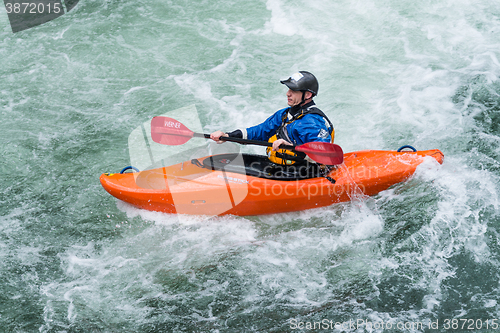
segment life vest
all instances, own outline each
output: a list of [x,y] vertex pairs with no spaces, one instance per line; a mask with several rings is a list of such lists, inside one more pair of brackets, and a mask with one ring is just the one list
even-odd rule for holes
[[[287,126],[308,114],[317,114],[323,117],[330,131],[331,139],[332,144],[334,141],[335,130],[331,122],[325,114],[319,109],[313,106],[311,106],[289,119],[289,115],[288,111],[283,114],[282,123],[275,134],[267,141],[271,143],[279,139],[283,139],[289,142],[293,143],[288,134]],[[271,162],[282,165],[291,165],[297,162],[305,162],[306,154],[302,152],[296,152],[284,149],[280,149],[277,151],[272,151],[272,147],[268,147],[266,151],[268,157]]]

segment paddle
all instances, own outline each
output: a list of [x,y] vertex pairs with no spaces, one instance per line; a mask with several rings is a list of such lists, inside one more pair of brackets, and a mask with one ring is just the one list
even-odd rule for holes
[[[154,142],[166,145],[182,145],[194,137],[198,137],[210,139],[210,134],[196,133],[192,131],[180,122],[172,118],[161,116],[157,116],[152,119],[151,124],[151,136]],[[319,142],[310,142],[298,146],[280,145],[280,148],[304,153],[317,163],[328,165],[335,165],[343,163],[343,152],[340,146],[331,143]],[[273,143],[262,141],[225,137],[220,137],[220,140],[225,141],[234,142],[242,144],[250,144],[271,147]]]

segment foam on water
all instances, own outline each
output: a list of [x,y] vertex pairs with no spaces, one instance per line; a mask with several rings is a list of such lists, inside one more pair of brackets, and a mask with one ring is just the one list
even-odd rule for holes
[[[13,35],[7,26],[0,32],[1,80],[0,87],[2,162],[0,225],[1,326],[10,331],[161,331],[290,331],[290,320],[319,321],[325,318],[338,322],[358,319],[398,322],[423,322],[454,317],[479,319],[498,318],[500,246],[498,242],[499,172],[498,100],[500,7],[489,1],[307,1],[267,0],[248,3],[244,12],[230,1],[158,2],[80,2],[72,12],[39,27]],[[129,164],[126,140],[135,128],[157,115],[195,103],[203,130],[231,130],[256,124],[287,104],[281,80],[298,70],[311,70],[321,82],[316,102],[336,125],[336,141],[346,152],[361,149],[395,149],[406,143],[422,149],[440,148],[446,156],[442,167],[430,159],[420,166],[412,179],[371,198],[356,195],[351,202],[300,212],[254,217],[180,217],[136,209],[113,199],[98,186],[100,172],[114,172]],[[247,146],[242,151],[262,153],[262,148]],[[384,331],[365,327],[345,331]],[[8,22],[2,9],[0,22]]]

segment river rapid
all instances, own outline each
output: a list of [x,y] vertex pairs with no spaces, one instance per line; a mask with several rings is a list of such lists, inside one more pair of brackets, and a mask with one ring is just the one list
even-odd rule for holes
[[[499,276],[500,260],[499,225],[500,145],[500,4],[493,1],[326,0],[114,1],[81,0],[69,13],[39,26],[13,34],[4,6],[0,10],[0,108],[1,112],[0,243],[0,332],[395,332],[500,331]],[[346,152],[367,149],[393,150],[408,143],[420,150],[439,148],[445,155],[444,165],[424,162],[410,180],[372,197],[359,197],[350,202],[300,212],[249,217],[183,217],[140,210],[116,200],[103,190],[98,180],[102,172],[117,172],[131,163],[129,136],[138,126],[163,113],[194,104],[203,132],[249,127],[264,120],[273,112],[286,106],[285,87],[278,82],[300,69],[314,73],[321,84],[315,101],[336,126],[336,141]],[[242,147],[248,152],[263,153],[262,147]]]

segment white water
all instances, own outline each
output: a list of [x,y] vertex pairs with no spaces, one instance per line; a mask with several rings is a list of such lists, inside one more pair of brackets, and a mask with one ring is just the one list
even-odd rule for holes
[[[268,1],[246,3],[197,1],[188,3],[154,2],[80,2],[72,12],[36,28],[12,35],[3,8],[0,16],[5,28],[0,31],[0,98],[2,114],[2,188],[0,226],[1,325],[8,331],[31,332],[89,331],[154,332],[203,331],[289,331],[293,319],[299,322],[360,320],[393,324],[422,322],[427,329],[414,328],[406,331],[429,331],[427,324],[438,319],[442,330],[446,319],[498,319],[498,273],[500,250],[498,243],[499,126],[498,101],[500,6],[488,1]],[[424,163],[412,179],[378,195],[320,209],[258,217],[184,218],[142,211],[118,202],[103,191],[97,180],[101,172],[116,172],[130,163],[127,150],[129,133],[152,117],[195,102],[204,131],[252,126],[285,105],[285,91],[279,80],[298,70],[310,70],[320,79],[320,90],[316,102],[335,124],[336,142],[346,151],[366,149],[395,149],[408,143],[420,150],[438,148],[445,154],[445,164]],[[347,332],[385,331],[365,325]],[[246,151],[261,152],[260,148],[244,147]]]

